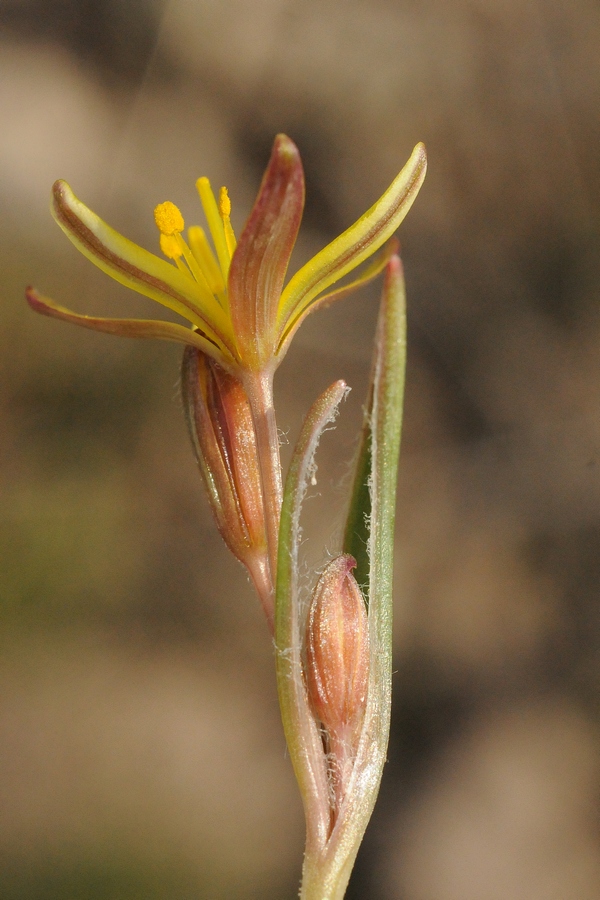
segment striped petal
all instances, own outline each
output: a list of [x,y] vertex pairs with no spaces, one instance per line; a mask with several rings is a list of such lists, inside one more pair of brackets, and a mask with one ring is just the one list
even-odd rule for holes
[[390,259],[399,249],[399,242],[393,237],[381,249],[357,277],[348,283],[319,297],[289,321],[285,331],[281,338],[277,352],[277,356],[280,362],[287,351],[290,342],[298,328],[307,315],[320,308],[324,308],[336,301],[342,299],[362,286],[368,283],[378,276],[385,268]]
[[41,295],[34,288],[28,287],[26,291],[26,299],[33,310],[49,317],[59,319],[96,331],[127,337],[169,340],[198,348],[222,364],[223,354],[215,344],[196,331],[175,323],[155,320],[102,318],[77,314]]
[[96,265],[120,283],[158,302],[182,316],[206,333],[208,337],[230,350],[232,343],[231,329],[224,312],[214,297],[191,277],[187,276],[168,262],[140,247],[111,228],[79,200],[75,196],[66,182],[58,181],[53,185],[52,212],[57,222],[77,248]]
[[253,208],[231,261],[228,284],[231,319],[240,357],[250,367],[255,368],[266,362],[272,355],[276,339],[277,313],[285,276],[300,224],[304,202],[304,176],[299,153],[294,143],[281,133],[275,140],[271,157]]
[[426,168],[426,153],[423,144],[418,143],[408,162],[385,193],[359,220],[322,250],[295,274],[286,287],[280,300],[278,321],[280,332],[285,334],[288,324],[293,321],[324,291],[378,250],[400,225],[413,203],[425,176]]

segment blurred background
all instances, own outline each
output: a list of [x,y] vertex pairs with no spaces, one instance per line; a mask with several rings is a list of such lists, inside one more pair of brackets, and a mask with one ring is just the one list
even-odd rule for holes
[[[600,6],[591,0],[229,0],[3,0],[0,4],[0,497],[0,896],[5,900],[261,900],[296,897],[303,842],[302,814],[278,718],[271,640],[241,567],[229,558],[213,525],[184,427],[178,388],[180,350],[174,345],[113,339],[33,315],[22,298],[27,283],[79,312],[152,316],[153,304],[119,287],[77,254],[49,217],[48,190],[58,176],[114,227],[148,248],[158,249],[152,209],[166,198],[178,203],[189,223],[202,221],[193,181],[202,174],[229,187],[237,230],[249,212],[276,131],[285,131],[298,143],[307,172],[307,205],[297,265],[352,222],[384,191],[419,139],[427,144],[430,166],[424,189],[400,231],[409,293],[409,363],[397,523],[394,713],[388,763],[378,804],[348,890],[348,900],[592,900],[600,899],[600,179],[599,144]],[[277,376],[276,391],[286,460],[307,406],[331,381],[342,376],[354,387],[337,425],[319,448],[319,483],[305,507],[305,569],[320,565],[339,540],[341,508],[366,388],[378,286],[312,317],[304,324]]]

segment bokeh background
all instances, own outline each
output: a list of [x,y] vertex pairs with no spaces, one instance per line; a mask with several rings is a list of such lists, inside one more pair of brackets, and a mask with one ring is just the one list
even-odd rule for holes
[[[419,139],[429,147],[430,170],[423,191],[401,230],[409,294],[409,364],[397,525],[394,713],[389,758],[378,806],[348,890],[348,900],[592,900],[600,899],[600,156],[600,6],[591,0],[202,0],[1,0],[0,16],[0,897],[7,900],[252,900],[296,896],[303,841],[302,815],[278,719],[271,641],[245,576],[220,543],[204,498],[180,411],[177,346],[115,339],[33,316],[22,299],[27,282],[69,307],[101,314],[149,314],[153,305],[117,286],[78,255],[48,216],[49,185],[63,176],[92,208],[137,242],[156,248],[153,206],[169,197],[192,223],[201,216],[193,184],[202,173],[231,190],[234,226],[242,228],[276,132],[287,131],[300,146],[307,173],[307,205],[298,263],[361,215],[391,181]],[[374,288],[306,321],[277,377],[277,396],[285,459],[308,404],[334,378],[344,377],[354,388],[334,431],[321,444],[318,486],[305,509],[306,570],[321,563],[339,538],[341,506],[367,381],[378,293]]]

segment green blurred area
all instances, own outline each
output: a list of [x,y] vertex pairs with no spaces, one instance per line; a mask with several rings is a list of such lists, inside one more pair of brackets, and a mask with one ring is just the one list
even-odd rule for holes
[[[7,870],[0,880],[2,896],[11,900],[29,900],[33,897],[43,900],[62,900],[66,897],[81,898],[88,900],[103,900],[108,897],[122,897],[128,900],[151,900],[168,896],[178,900],[197,896],[197,879],[193,877],[186,882],[179,870],[173,873],[151,870],[146,859],[137,868],[130,860],[119,866],[112,853],[108,858],[87,863],[79,860],[73,864],[66,863],[62,865],[54,859],[46,866],[41,865],[33,870],[26,862],[17,867],[13,863],[6,866]],[[10,868],[18,868],[11,878]]]

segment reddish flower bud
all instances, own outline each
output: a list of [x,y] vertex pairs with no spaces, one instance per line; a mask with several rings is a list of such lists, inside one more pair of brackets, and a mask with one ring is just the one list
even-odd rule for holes
[[249,570],[264,605],[272,590],[267,559],[262,492],[254,426],[247,395],[240,381],[226,372],[213,360],[195,348],[187,347],[184,353],[182,365],[182,391],[187,422],[210,503],[219,531],[230,550]]
[[321,575],[313,594],[309,612],[306,643],[306,677],[308,692],[313,710],[332,740],[339,738],[351,743],[362,720],[366,701],[369,667],[369,649],[368,618],[364,600],[351,570],[357,565],[352,556],[343,555],[332,560]]

